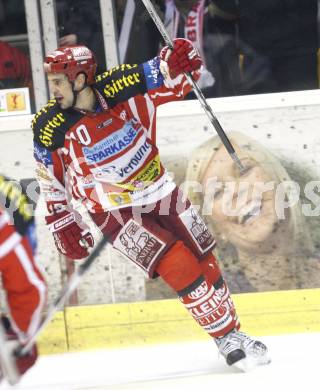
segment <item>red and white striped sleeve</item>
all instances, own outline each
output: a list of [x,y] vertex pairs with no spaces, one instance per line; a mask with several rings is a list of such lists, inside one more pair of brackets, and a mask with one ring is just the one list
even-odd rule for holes
[[172,88],[162,87],[154,91],[133,97],[126,102],[127,109],[131,114],[134,117],[148,129],[148,135],[155,143],[156,137],[156,114],[157,106],[171,101],[183,99],[186,94],[189,93],[191,88],[184,76],[180,76],[175,79],[178,83]]
[[[146,82],[147,90],[145,94],[132,97],[125,104],[129,112],[143,124],[148,130],[149,137],[155,142],[156,130],[156,112],[157,106],[173,101],[183,100],[185,97],[192,89],[185,75],[182,74],[173,79],[170,78],[164,79],[159,67],[159,60],[157,57],[143,64],[142,65]],[[196,71],[191,74],[196,81],[200,76],[200,72]]]

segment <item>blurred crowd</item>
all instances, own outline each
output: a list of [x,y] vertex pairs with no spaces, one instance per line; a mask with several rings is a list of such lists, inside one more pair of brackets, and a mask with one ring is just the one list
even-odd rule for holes
[[[192,41],[204,58],[205,68],[199,83],[206,97],[218,97],[262,93],[315,89],[319,87],[318,72],[318,55],[319,51],[318,36],[318,0],[273,0],[263,1],[241,0],[152,0],[171,37],[186,37]],[[32,81],[24,6],[24,0],[0,1],[0,88],[28,86],[32,93]],[[59,45],[85,44],[95,52],[99,65],[98,72],[106,68],[99,0],[55,0],[56,9]],[[129,26],[122,22],[129,5],[133,10],[128,37],[122,62],[133,63],[140,63],[158,54],[163,44],[163,40],[141,0],[118,0],[113,2],[115,11],[118,36]],[[25,45],[16,44],[16,40],[10,38],[25,34]]]

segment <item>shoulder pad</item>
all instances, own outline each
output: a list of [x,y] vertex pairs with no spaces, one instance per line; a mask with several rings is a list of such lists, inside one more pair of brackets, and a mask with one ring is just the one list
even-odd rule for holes
[[0,207],[7,212],[11,221],[14,225],[16,229],[21,235],[25,235],[28,229],[34,222],[34,211],[32,203],[22,186],[18,181],[10,179],[0,174]]
[[96,82],[92,85],[96,91],[98,97],[101,105],[105,109],[114,107],[118,104],[126,101],[132,97],[143,94],[147,91],[147,87],[144,72],[143,66],[135,64],[123,64],[113,68],[95,77]]
[[70,128],[83,116],[83,114],[75,110],[70,109],[64,110],[57,104],[55,99],[52,99],[39,111],[35,115],[32,121],[31,126],[33,130],[34,137],[34,141],[41,146],[51,151],[53,151],[64,145],[65,135]]

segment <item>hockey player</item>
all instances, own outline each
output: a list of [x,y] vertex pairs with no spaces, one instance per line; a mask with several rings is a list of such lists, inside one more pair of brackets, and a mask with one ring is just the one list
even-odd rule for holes
[[[40,323],[42,311],[46,301],[47,288],[41,271],[35,261],[33,253],[35,246],[34,223],[32,205],[18,182],[10,180],[4,176],[0,175],[0,269],[3,285],[6,295],[10,318],[2,313],[0,326],[4,327],[8,339],[13,351],[19,344],[23,345],[36,331]],[[30,352],[23,356],[5,356],[13,362],[11,369],[15,371],[15,382],[35,363],[37,356],[37,348],[35,344]],[[7,374],[3,356],[5,345],[0,345],[0,377]]]
[[161,163],[156,143],[156,106],[175,100],[181,100],[191,89],[183,72],[191,72],[196,80],[199,76],[202,60],[189,41],[181,38],[174,40],[174,50],[164,47],[159,56],[139,65],[121,65],[95,77],[96,64],[92,52],[84,46],[60,47],[46,57],[44,65],[54,99],[35,115],[32,125],[34,136],[34,150],[42,193],[47,203],[48,213],[46,219],[49,229],[53,234],[58,251],[73,259],[85,258],[88,254],[88,247],[93,247],[93,238],[72,205],[77,199],[85,205],[92,219],[117,250],[138,266],[151,278],[159,276],[176,291],[181,302],[203,329],[215,339],[220,351],[229,365],[242,363],[251,356],[257,364],[268,363],[266,346],[239,331],[240,326],[231,297],[216,260],[212,253],[215,241],[197,211],[183,195],[172,180]]

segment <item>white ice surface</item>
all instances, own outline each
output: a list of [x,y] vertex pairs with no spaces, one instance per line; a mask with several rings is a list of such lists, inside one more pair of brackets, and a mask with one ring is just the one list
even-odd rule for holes
[[309,390],[320,389],[320,368],[319,363],[320,333],[313,333],[259,338],[268,345],[272,362],[269,366],[260,367],[248,373],[241,373],[227,366],[217,352],[216,345],[212,342],[182,343],[151,346],[127,349],[109,350],[41,356],[35,366],[25,375],[17,386],[11,387],[5,383],[0,386],[0,390],[8,389],[31,390],[77,390],[81,389],[92,390],[112,389],[117,390],[157,390],[161,389],[170,390],[232,390],[301,390],[305,388]]

